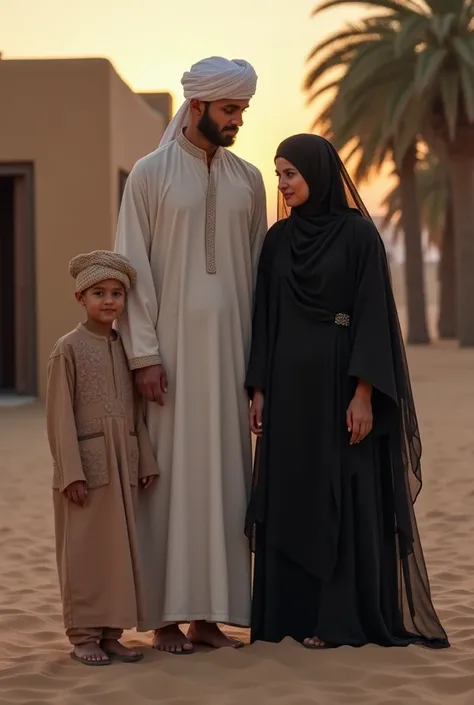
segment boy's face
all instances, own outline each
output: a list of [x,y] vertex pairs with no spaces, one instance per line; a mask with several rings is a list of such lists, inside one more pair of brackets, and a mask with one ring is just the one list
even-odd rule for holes
[[110,324],[121,315],[124,309],[126,300],[126,295],[125,288],[121,282],[117,280],[110,279],[98,283],[81,293],[76,293],[76,298],[80,304],[84,306],[88,315],[88,319],[102,325]]

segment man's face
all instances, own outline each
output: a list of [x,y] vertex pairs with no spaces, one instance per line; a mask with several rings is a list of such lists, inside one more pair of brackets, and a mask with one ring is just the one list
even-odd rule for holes
[[207,140],[216,146],[228,147],[234,144],[239,129],[243,124],[243,114],[249,105],[249,101],[239,100],[221,100],[208,103],[201,103],[204,107],[204,111],[198,123],[197,127]]

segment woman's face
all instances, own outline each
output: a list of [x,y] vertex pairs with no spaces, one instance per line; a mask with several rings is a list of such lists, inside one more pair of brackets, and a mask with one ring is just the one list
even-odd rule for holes
[[282,194],[287,205],[292,208],[297,207],[305,203],[309,197],[309,188],[307,183],[301,174],[292,164],[282,157],[278,157],[275,162],[276,172],[278,179],[278,187]]

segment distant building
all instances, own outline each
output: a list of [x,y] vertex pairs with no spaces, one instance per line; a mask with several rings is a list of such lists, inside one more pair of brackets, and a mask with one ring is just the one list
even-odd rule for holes
[[113,245],[120,200],[128,173],[138,159],[156,148],[171,116],[171,96],[166,93],[135,94],[121,79],[108,60],[103,59],[9,60],[1,59],[0,67],[0,393],[44,397],[47,360],[55,340],[74,326],[82,316],[73,297],[73,282],[68,273],[68,260],[77,253],[94,249],[111,249]]

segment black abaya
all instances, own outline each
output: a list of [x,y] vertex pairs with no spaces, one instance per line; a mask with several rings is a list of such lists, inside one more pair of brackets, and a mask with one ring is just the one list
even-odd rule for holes
[[[272,227],[267,236],[260,259],[253,326],[253,339],[247,378],[248,393],[261,388],[265,396],[262,439],[258,443],[253,490],[247,517],[247,532],[255,538],[255,567],[252,615],[252,640],[278,641],[288,635],[300,641],[314,636],[332,645],[376,643],[387,646],[420,642],[437,648],[450,645],[433,607],[412,505],[421,484],[419,434],[383,245],[374,224],[348,205],[343,186],[344,171],[332,147],[316,136],[304,136],[304,152],[291,145],[280,153],[303,173],[310,188],[309,203]],[[360,379],[372,384],[373,430],[362,443],[350,446],[345,414]],[[324,190],[314,184],[322,169],[327,176]]]

